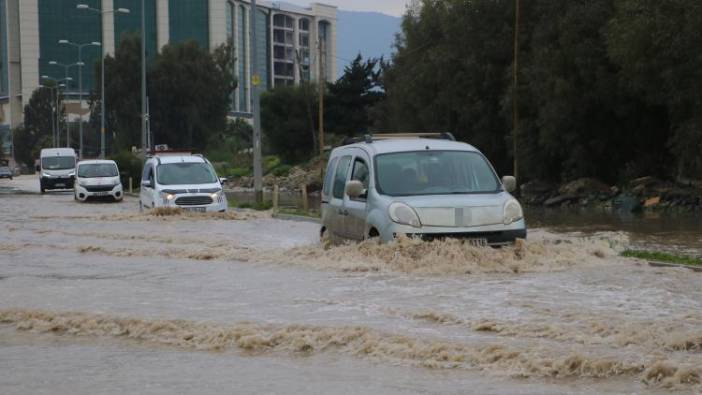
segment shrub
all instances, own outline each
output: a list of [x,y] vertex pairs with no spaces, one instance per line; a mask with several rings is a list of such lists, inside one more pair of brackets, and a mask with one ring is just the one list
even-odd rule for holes
[[144,163],[143,159],[135,155],[129,151],[122,151],[109,158],[117,163],[120,173],[120,177],[123,185],[128,188],[130,176],[133,180],[133,184],[137,189],[140,182],[142,174],[143,164]]

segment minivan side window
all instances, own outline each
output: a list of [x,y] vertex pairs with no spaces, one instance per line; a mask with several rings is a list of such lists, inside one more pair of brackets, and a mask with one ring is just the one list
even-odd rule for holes
[[349,165],[351,160],[351,156],[343,156],[339,161],[336,171],[334,180],[333,193],[333,197],[339,199],[343,199]]
[[[366,163],[363,159],[357,157],[354,161],[352,174],[351,176],[351,180],[360,181],[363,185],[364,189],[367,191],[369,186],[369,180],[370,176],[368,167]],[[353,200],[366,201],[366,195],[363,195],[356,198],[352,198]]]
[[329,163],[326,171],[323,189],[323,196],[330,196],[332,189],[332,184],[334,177],[334,172],[335,166],[338,161],[338,158],[333,158]]
[[360,181],[363,185],[366,190],[369,186],[369,170],[367,165],[364,160],[360,158],[356,158],[354,162],[353,170],[351,180]]

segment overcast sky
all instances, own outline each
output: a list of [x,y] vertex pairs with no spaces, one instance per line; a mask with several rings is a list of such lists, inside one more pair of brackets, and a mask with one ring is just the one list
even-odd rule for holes
[[337,6],[341,9],[345,10],[360,11],[373,11],[395,16],[401,16],[403,13],[408,0],[286,0],[287,2],[303,6],[308,6],[310,3],[315,2]]

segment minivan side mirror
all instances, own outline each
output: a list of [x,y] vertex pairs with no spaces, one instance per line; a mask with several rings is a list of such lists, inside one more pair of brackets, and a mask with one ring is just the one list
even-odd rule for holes
[[347,195],[352,198],[359,198],[364,194],[365,190],[364,186],[362,182],[357,180],[352,180],[347,183],[345,189]]
[[219,178],[220,184],[223,184],[227,182],[228,180],[228,179],[224,177],[221,177]]
[[40,165],[36,165],[35,169],[38,173],[39,171],[40,173],[41,169]]
[[142,187],[147,188],[153,188],[152,184],[150,180],[142,180],[141,185]]
[[503,185],[506,191],[510,193],[515,191],[517,189],[517,185],[516,178],[512,176],[503,176],[502,181]]

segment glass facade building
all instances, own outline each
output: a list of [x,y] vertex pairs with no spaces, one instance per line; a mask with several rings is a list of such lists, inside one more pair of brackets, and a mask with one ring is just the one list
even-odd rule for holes
[[[253,11],[249,0],[145,0],[145,34],[147,61],[152,61],[163,45],[195,40],[200,46],[209,50],[227,42],[232,42],[235,60],[233,71],[239,84],[232,96],[231,116],[250,116],[253,84],[256,80],[261,91],[307,81],[316,81],[319,77],[318,43],[321,35],[326,42],[335,44],[336,24],[336,8],[317,3],[304,8],[283,2],[261,1]],[[103,51],[112,56],[124,37],[129,33],[141,34],[141,0],[0,0],[0,109],[4,115],[11,114],[11,125],[22,123],[22,109],[42,82],[42,75],[56,79],[71,78],[66,90],[71,108],[77,112],[78,74],[78,66],[64,67],[53,63],[71,65],[78,62],[78,50],[75,46],[59,44],[59,40],[66,40],[78,44],[101,42],[104,46],[84,46],[81,52],[84,101],[90,94],[99,92],[99,66]],[[327,56],[323,63],[329,72],[324,75],[330,81],[334,78],[335,45],[325,45]],[[128,14],[100,13],[75,8],[79,4],[85,4],[96,10],[130,9]],[[256,64],[252,64],[251,20],[256,17]],[[69,119],[75,120],[79,114],[68,112]]]
[[[141,29],[141,0],[113,0],[113,5],[114,9],[125,8],[130,10],[129,14],[121,14],[114,18],[114,27],[115,49],[126,35],[131,34],[140,35]],[[157,27],[157,13],[156,0],[145,0],[145,9],[146,47],[147,61],[152,62],[158,50]]]
[[7,46],[8,42],[7,37],[7,25],[6,4],[6,0],[0,0],[0,98],[8,96],[8,84],[9,74],[8,53]]
[[[52,61],[67,65],[77,63],[79,59],[79,49],[71,45],[59,44],[59,40],[67,40],[73,43],[80,44],[95,42],[102,42],[102,23],[101,18],[98,14],[76,10],[76,0],[38,0],[39,24],[39,76],[47,75],[55,79],[69,77],[73,78],[68,85],[68,92],[78,93],[79,84],[79,67],[66,68],[48,63]],[[97,80],[96,75],[97,65],[101,58],[102,48],[95,46],[84,46],[80,52],[82,62],[84,62],[82,81],[84,95],[92,91]],[[81,2],[97,9],[102,9],[101,0],[81,0]]]
[[190,40],[195,40],[203,48],[209,48],[209,5],[207,0],[169,0],[169,17],[170,43],[178,43]]

